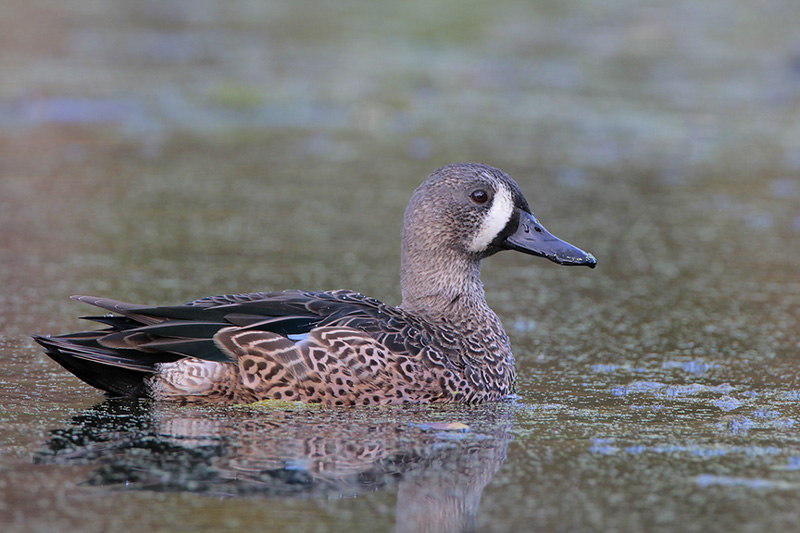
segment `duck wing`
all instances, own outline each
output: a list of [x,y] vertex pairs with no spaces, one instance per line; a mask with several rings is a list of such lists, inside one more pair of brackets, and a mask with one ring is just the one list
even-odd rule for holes
[[[398,309],[351,291],[314,292],[302,291],[282,291],[206,297],[183,305],[150,307],[103,298],[78,295],[72,298],[116,314],[83,317],[105,325],[106,329],[49,337],[34,337],[45,349],[49,356],[85,382],[111,393],[129,396],[148,396],[144,380],[157,372],[157,365],[176,362],[189,358],[198,362],[241,363],[245,356],[265,361],[285,371],[291,370],[295,379],[319,371],[311,357],[336,356],[331,339],[336,338],[362,347],[368,354],[378,349],[380,358],[394,352],[414,358],[427,344],[416,321]],[[339,361],[337,365],[358,365],[356,361]],[[304,354],[305,362],[297,361]],[[293,350],[298,345],[304,350]]]

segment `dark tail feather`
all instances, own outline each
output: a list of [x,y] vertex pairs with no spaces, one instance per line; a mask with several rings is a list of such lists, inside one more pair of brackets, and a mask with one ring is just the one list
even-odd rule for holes
[[34,340],[45,348],[46,354],[52,359],[83,381],[114,396],[139,397],[148,397],[148,391],[144,380],[154,372],[154,368],[141,362],[121,358],[116,354],[110,353],[99,348],[72,343],[68,340],[55,337],[33,336]]
[[142,324],[155,324],[164,320],[160,318],[155,318],[136,312],[140,310],[146,310],[147,307],[111,299],[81,295],[72,295],[71,299],[85,303],[113,312],[117,313]]

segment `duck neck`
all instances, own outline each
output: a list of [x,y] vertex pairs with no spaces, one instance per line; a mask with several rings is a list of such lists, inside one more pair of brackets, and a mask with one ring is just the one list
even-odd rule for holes
[[402,303],[400,307],[407,311],[421,316],[430,321],[436,322],[446,319],[459,321],[488,313],[493,314],[486,303],[484,289],[480,277],[480,262],[462,255],[439,250],[418,249],[414,250],[404,247],[401,260],[401,279]]

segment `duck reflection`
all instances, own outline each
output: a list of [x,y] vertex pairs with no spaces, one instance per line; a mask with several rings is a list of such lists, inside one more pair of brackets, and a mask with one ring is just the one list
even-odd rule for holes
[[373,408],[317,408],[286,406],[242,407],[185,406],[136,400],[112,399],[74,416],[66,427],[52,431],[51,436],[34,460],[41,463],[87,464],[95,466],[85,481],[89,485],[160,491],[180,491],[230,497],[351,497],[369,491],[397,488],[397,531],[473,531],[482,491],[504,462],[513,410],[513,405]]

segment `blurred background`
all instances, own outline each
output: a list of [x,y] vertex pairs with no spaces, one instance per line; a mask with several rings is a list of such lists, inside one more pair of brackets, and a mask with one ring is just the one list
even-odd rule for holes
[[[400,226],[410,193],[431,171],[449,162],[478,161],[499,167],[517,179],[541,222],[556,235],[598,256],[598,269],[569,269],[517,254],[501,254],[483,264],[487,298],[507,328],[518,359],[520,407],[514,415],[507,461],[486,488],[477,517],[477,529],[766,531],[797,527],[800,338],[800,4],[794,0],[735,1],[517,0],[336,1],[174,0],[99,1],[3,0],[0,12],[0,358],[5,368],[0,380],[0,517],[21,531],[60,526],[75,530],[150,530],[158,524],[136,514],[140,505],[176,505],[153,495],[126,498],[94,492],[91,504],[72,469],[42,470],[29,462],[50,431],[103,398],[49,361],[28,339],[31,333],[62,333],[80,328],[81,307],[67,296],[89,294],[153,304],[173,304],[212,294],[265,290],[350,288],[397,305]],[[396,519],[392,494],[366,500],[315,502],[325,516],[310,520],[300,504],[285,519],[300,531],[391,530]],[[194,510],[182,518],[194,528],[222,527],[197,509],[204,500],[182,501]],[[282,500],[258,500],[267,509],[290,505]],[[264,525],[264,516],[249,515],[240,523]],[[102,512],[113,500],[119,519]],[[219,503],[214,516],[235,511]]]

